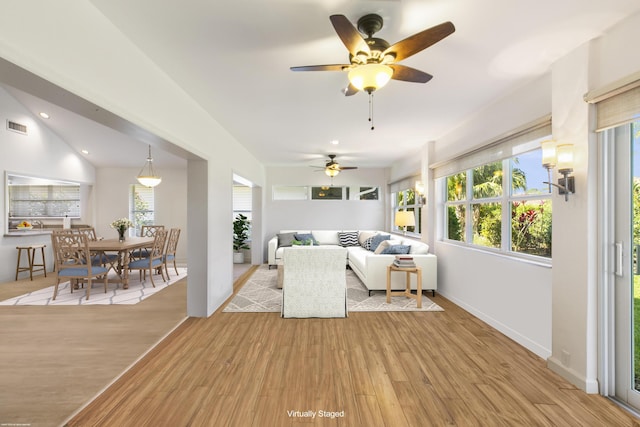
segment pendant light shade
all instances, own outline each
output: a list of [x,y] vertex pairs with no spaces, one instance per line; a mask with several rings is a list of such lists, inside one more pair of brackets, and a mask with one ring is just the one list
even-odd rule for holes
[[149,187],[154,187],[161,183],[162,179],[160,176],[156,175],[155,171],[153,167],[153,159],[151,155],[151,147],[149,144],[149,152],[148,157],[145,164],[140,171],[137,177],[138,182],[142,185]]

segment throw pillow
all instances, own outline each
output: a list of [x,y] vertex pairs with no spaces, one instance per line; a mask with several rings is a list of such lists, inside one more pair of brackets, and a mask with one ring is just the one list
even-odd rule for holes
[[368,250],[372,250],[371,249],[372,242],[375,237],[376,236],[372,236],[365,240],[361,245],[364,249]]
[[359,245],[358,238],[358,232],[356,231],[351,231],[347,232],[339,232],[338,237],[339,235],[339,240],[341,247],[357,246]]
[[411,247],[412,246],[404,245],[392,245],[394,246],[390,246],[381,252],[383,253],[381,254],[409,254]]
[[310,240],[313,242],[313,245],[318,245],[318,242],[316,241],[311,233],[295,233],[295,239],[304,242],[307,244],[306,242]]
[[376,254],[380,254],[388,247],[401,244],[401,240],[383,240],[378,246],[375,250],[374,253]]
[[378,234],[377,232],[373,231],[360,231],[358,235],[358,239],[359,243],[362,247],[364,247],[365,241],[374,236]]
[[277,234],[278,240],[278,247],[287,247],[292,246],[292,243],[295,238],[295,233],[291,232],[289,233],[281,233]]
[[390,239],[391,235],[385,235],[379,234],[377,235],[372,237],[371,240],[371,244],[369,250],[375,252],[375,251],[380,244],[382,242]]

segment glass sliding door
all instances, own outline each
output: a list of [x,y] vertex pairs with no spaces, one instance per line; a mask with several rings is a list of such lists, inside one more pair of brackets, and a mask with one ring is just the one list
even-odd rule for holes
[[604,161],[608,183],[604,185],[603,192],[609,194],[603,199],[607,205],[605,218],[611,218],[611,223],[603,225],[605,235],[609,235],[604,241],[604,283],[601,295],[603,300],[604,326],[602,330],[604,335],[602,357],[604,361],[603,372],[601,376],[604,394],[611,396],[640,412],[640,265],[638,261],[640,254],[640,121],[603,132],[601,139],[608,161]]

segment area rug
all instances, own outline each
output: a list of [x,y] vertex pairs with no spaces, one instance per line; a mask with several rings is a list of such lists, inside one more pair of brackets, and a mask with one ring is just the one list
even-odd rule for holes
[[187,277],[187,268],[178,268],[178,276],[174,269],[170,269],[170,277],[168,282],[164,282],[159,275],[154,276],[155,288],[151,283],[148,276],[145,281],[140,282],[138,271],[129,275],[129,289],[122,289],[122,284],[109,283],[107,287],[107,293],[104,293],[103,281],[93,281],[89,300],[86,299],[86,291],[83,287],[71,293],[69,281],[60,283],[56,300],[52,300],[54,287],[52,286],[9,299],[0,302],[0,305],[46,305],[50,306],[71,305],[103,305],[122,304],[129,305],[136,304],[173,284],[181,279]]
[[[223,311],[228,312],[281,312],[282,290],[277,288],[277,269],[269,269],[265,264],[257,269]],[[386,303],[386,293],[382,291],[373,291],[370,297],[369,292],[361,281],[352,270],[347,269],[346,273],[347,285],[347,299],[348,311],[358,312],[371,311],[444,311],[443,309],[424,295],[422,297],[422,308],[417,308],[415,299],[399,296],[392,297],[390,305]]]

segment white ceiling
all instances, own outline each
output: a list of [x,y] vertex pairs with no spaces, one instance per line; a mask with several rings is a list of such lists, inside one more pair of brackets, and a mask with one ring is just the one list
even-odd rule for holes
[[[322,164],[327,153],[337,153],[342,166],[384,167],[411,152],[417,152],[424,143],[442,137],[487,105],[547,71],[554,61],[640,9],[638,0],[541,0],[534,2],[506,0],[369,0],[365,1],[343,0],[187,0],[158,2],[154,0],[90,0],[121,31],[201,105],[265,165]],[[347,98],[339,91],[347,85],[346,72],[291,72],[290,66],[348,63],[348,54],[328,19],[331,14],[343,14],[354,23],[366,13],[377,13],[385,19],[384,28],[375,35],[393,44],[417,32],[446,21],[452,21],[457,31],[437,44],[401,62],[435,76],[426,84],[392,81],[374,95],[375,130],[371,131],[368,120],[368,97],[363,92]],[[52,119],[46,124],[75,147],[86,146],[94,152],[123,144],[131,145],[131,141],[102,127],[97,130],[77,117],[70,116],[56,128]],[[180,156],[155,152],[156,164],[181,164]],[[37,102],[23,94],[20,99],[27,107]],[[98,156],[105,163],[120,161],[105,154]],[[328,143],[333,140],[339,140],[337,147]],[[103,166],[96,159],[88,158],[98,166]],[[144,153],[147,145],[138,144]]]

